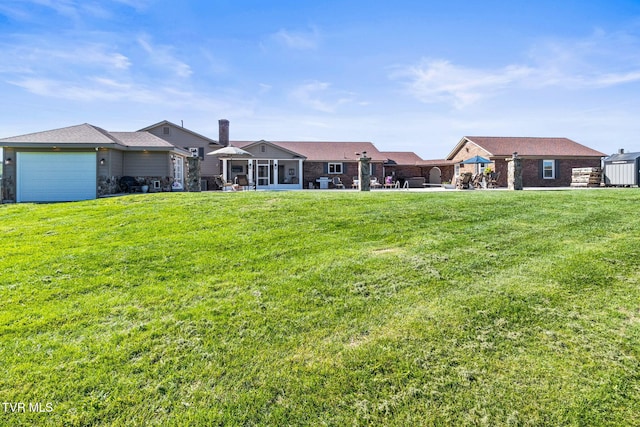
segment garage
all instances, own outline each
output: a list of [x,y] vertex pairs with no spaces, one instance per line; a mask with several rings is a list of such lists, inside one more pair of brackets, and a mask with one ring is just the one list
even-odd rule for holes
[[97,173],[96,152],[16,152],[16,195],[17,202],[55,202],[96,199],[96,179]]

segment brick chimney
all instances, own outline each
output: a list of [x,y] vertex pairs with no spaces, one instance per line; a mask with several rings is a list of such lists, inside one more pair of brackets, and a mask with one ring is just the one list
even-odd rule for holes
[[225,147],[229,145],[229,120],[224,119],[220,119],[219,122],[219,144]]

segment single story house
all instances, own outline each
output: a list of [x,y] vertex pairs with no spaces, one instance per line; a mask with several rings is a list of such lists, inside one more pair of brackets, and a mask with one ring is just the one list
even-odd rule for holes
[[[515,152],[522,160],[522,173],[523,187],[551,187],[568,186],[572,183],[572,168],[601,167],[601,161],[605,154],[566,138],[526,137],[496,137],[464,136],[445,159],[454,163],[454,175],[458,176],[465,172],[479,173],[489,166],[495,172],[500,174],[498,186],[507,186],[507,161]],[[486,158],[489,162],[485,164],[462,164],[462,162],[475,156]]]
[[119,179],[124,176],[131,176],[137,179],[141,185],[148,185],[152,191],[182,190],[184,185],[186,159],[192,154],[148,132],[110,132],[86,123],[80,125],[0,139],[3,155],[2,200],[13,202],[52,202],[85,200],[119,192]]

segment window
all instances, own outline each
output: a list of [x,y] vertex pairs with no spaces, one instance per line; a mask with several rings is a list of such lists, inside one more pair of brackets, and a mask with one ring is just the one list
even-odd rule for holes
[[163,135],[170,135],[170,127],[166,126],[164,127],[163,128]]
[[328,166],[328,173],[331,174],[342,174],[343,172],[343,164],[341,163],[329,163]]
[[542,177],[545,179],[555,179],[556,175],[555,166],[555,161],[553,160],[543,160],[542,165]]

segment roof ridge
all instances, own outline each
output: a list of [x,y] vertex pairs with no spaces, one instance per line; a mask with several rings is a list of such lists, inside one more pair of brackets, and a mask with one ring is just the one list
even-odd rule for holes
[[124,143],[109,132],[102,128],[94,125],[89,124],[88,125],[105,136],[110,139],[117,144],[121,145],[126,146]]

